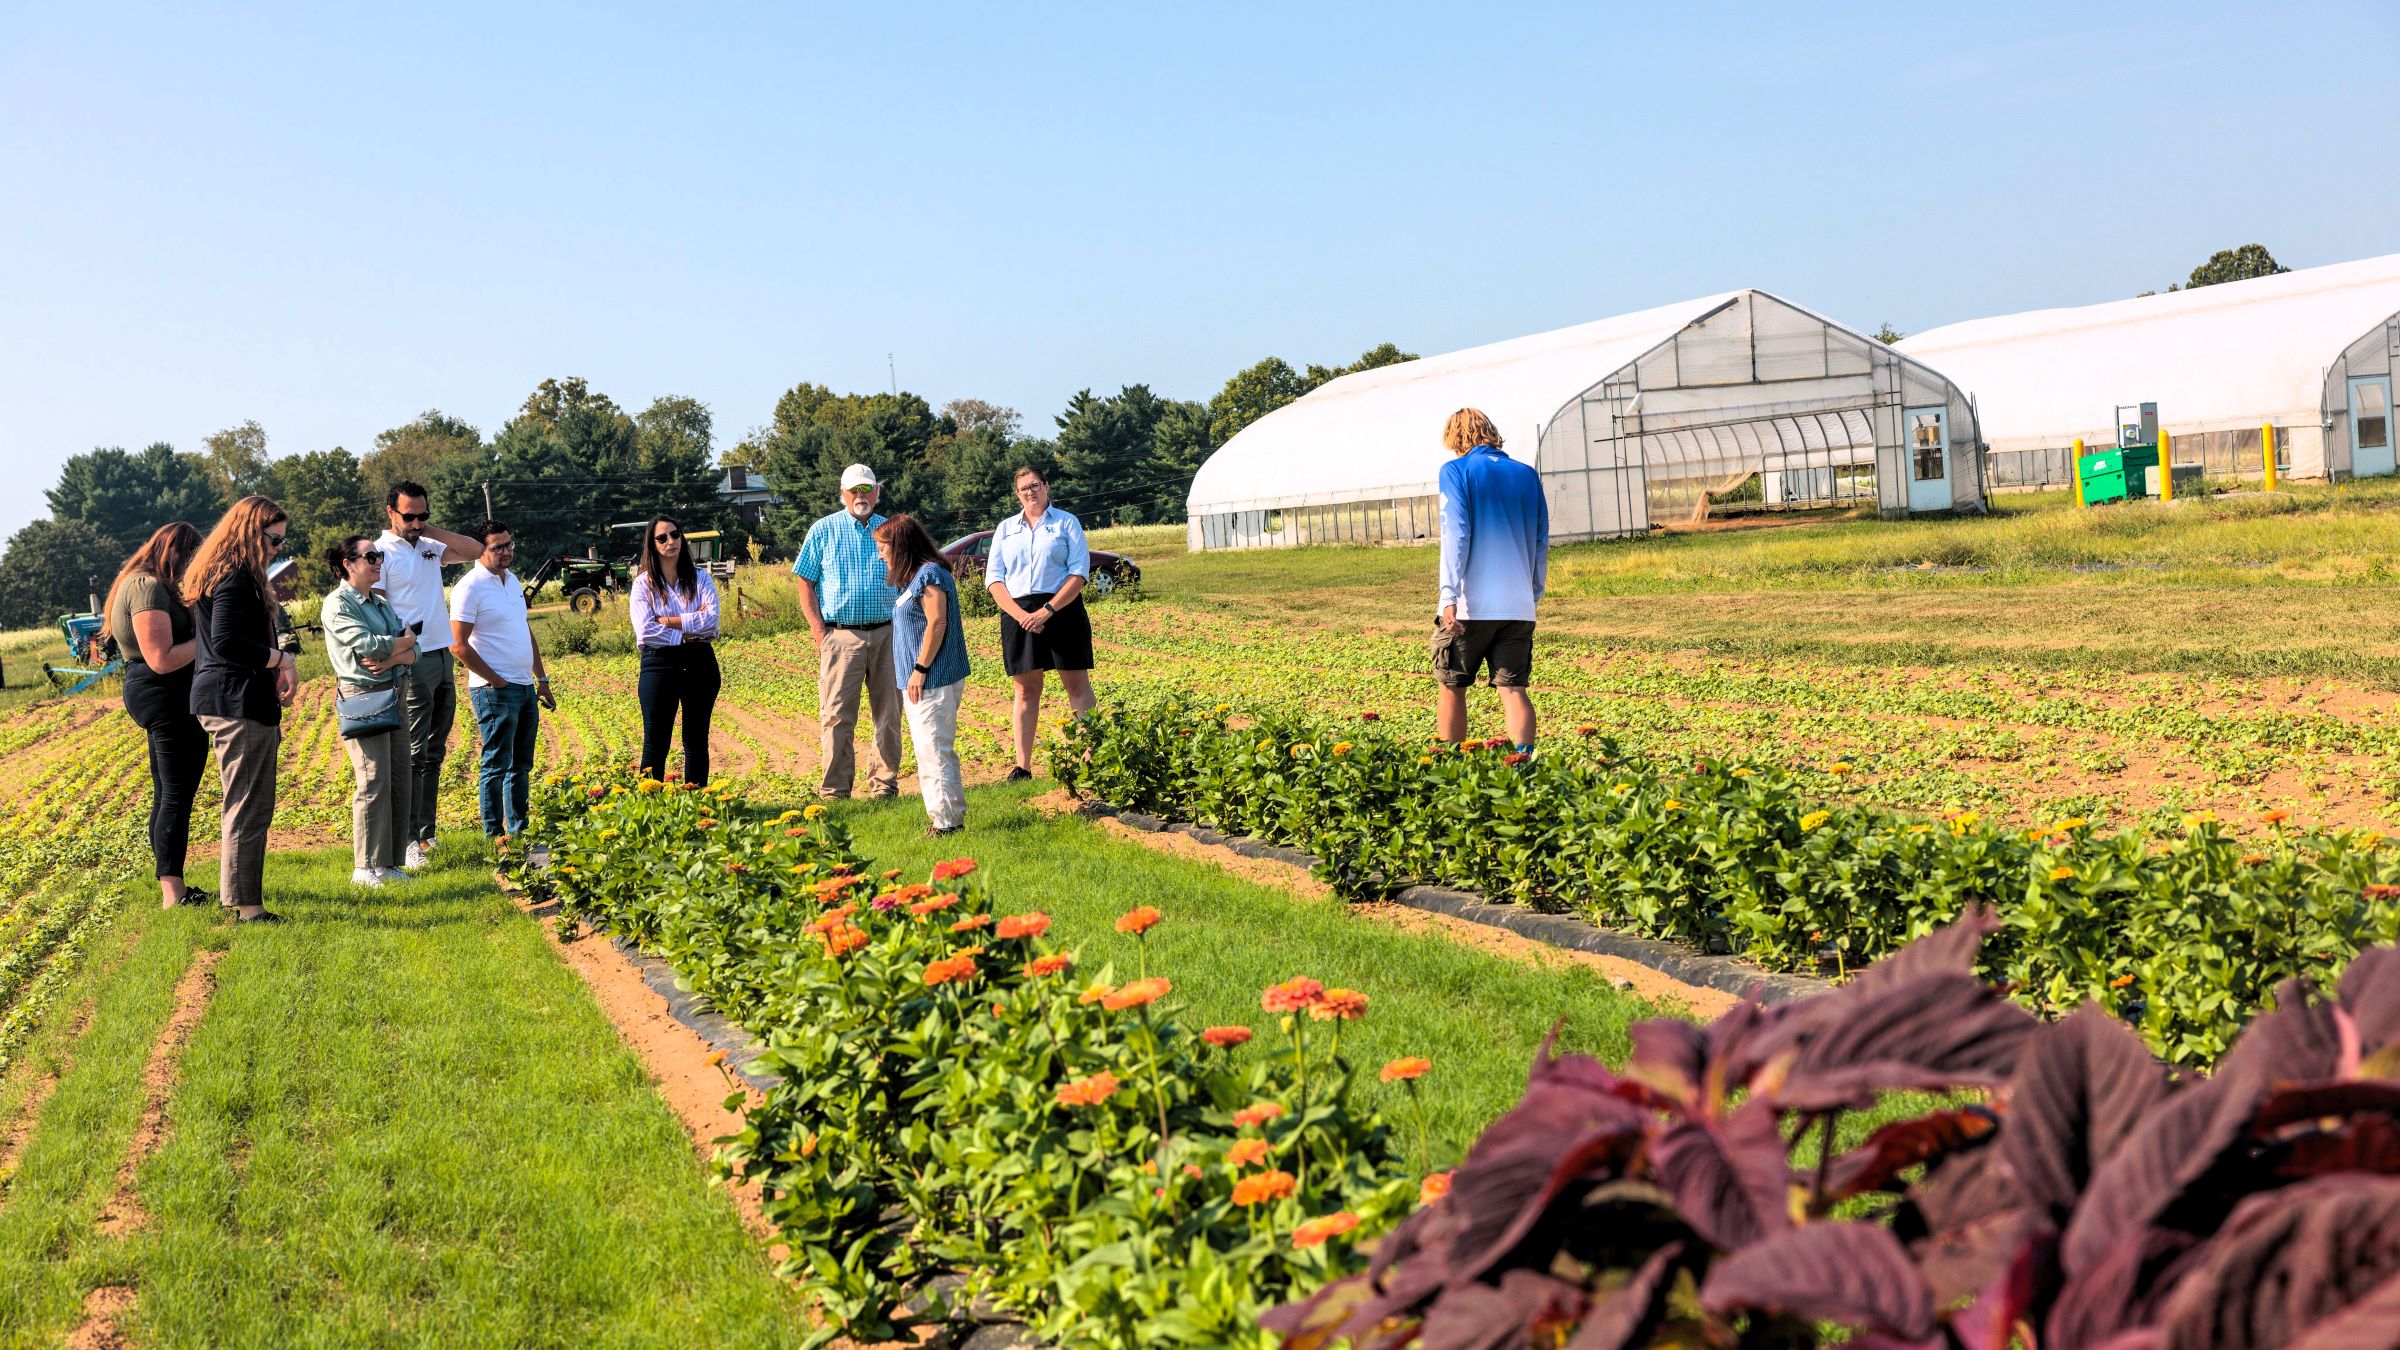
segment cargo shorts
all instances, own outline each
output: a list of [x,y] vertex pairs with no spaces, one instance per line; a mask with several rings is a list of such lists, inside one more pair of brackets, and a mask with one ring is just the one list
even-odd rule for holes
[[1438,682],[1445,687],[1463,689],[1473,686],[1480,670],[1488,665],[1492,688],[1527,688],[1532,663],[1535,623],[1530,620],[1463,620],[1463,632],[1451,633],[1436,618],[1431,657]]

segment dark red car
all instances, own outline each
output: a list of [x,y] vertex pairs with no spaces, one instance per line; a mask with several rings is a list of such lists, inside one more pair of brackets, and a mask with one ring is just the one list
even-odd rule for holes
[[[985,530],[966,535],[942,549],[943,561],[957,578],[980,584],[986,568],[993,531]],[[1089,553],[1091,573],[1086,589],[1095,596],[1104,595],[1120,584],[1138,583],[1142,574],[1139,567],[1131,558],[1093,548]]]

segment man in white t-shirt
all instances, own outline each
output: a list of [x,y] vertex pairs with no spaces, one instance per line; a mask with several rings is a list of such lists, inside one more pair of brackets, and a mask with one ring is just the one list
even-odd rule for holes
[[406,724],[413,775],[413,800],[409,805],[405,868],[423,867],[435,844],[437,799],[441,773],[455,720],[456,696],[450,648],[452,629],[442,581],[443,565],[478,560],[484,551],[478,539],[429,525],[429,494],[421,484],[404,480],[394,485],[387,496],[388,529],[374,543],[384,556],[382,578],[376,586],[416,637],[419,655],[414,665],[403,667],[397,690]]
[[523,586],[508,568],[514,557],[514,540],[506,524],[487,520],[476,530],[482,553],[450,593],[453,650],[469,672],[469,697],[482,745],[478,784],[479,813],[486,837],[519,833],[526,829],[540,709],[554,705],[546,671],[529,623]]

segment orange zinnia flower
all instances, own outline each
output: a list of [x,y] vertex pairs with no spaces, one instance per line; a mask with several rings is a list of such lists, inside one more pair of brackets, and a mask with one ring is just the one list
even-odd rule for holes
[[1286,1108],[1278,1102],[1264,1101],[1242,1109],[1233,1114],[1233,1122],[1238,1127],[1245,1128],[1260,1125],[1285,1114]]
[[1045,976],[1061,972],[1069,968],[1073,959],[1071,953],[1058,953],[1040,957],[1028,963],[1025,968],[1026,974],[1033,977]]
[[2366,898],[2372,900],[2385,900],[2400,898],[2400,885],[2382,884],[2370,884],[2363,887],[2362,894]]
[[1442,1199],[1450,1193],[1453,1175],[1453,1171],[1443,1171],[1428,1175],[1421,1183],[1419,1199],[1420,1205],[1429,1205]]
[[1365,1014],[1369,998],[1361,992],[1347,989],[1338,988],[1325,991],[1321,1000],[1309,1010],[1315,1020],[1360,1020]]
[[1296,1192],[1296,1179],[1292,1174],[1281,1171],[1267,1171],[1245,1177],[1235,1185],[1231,1199],[1235,1205],[1245,1207],[1289,1197]]
[[829,955],[838,958],[869,944],[869,935],[857,926],[846,923],[839,923],[819,933]]
[[1249,1026],[1212,1026],[1202,1033],[1203,1040],[1209,1044],[1221,1048],[1232,1048],[1246,1043],[1253,1038],[1254,1032]]
[[921,918],[948,908],[958,903],[960,897],[955,894],[945,894],[907,905],[910,914]]
[[1055,1098],[1060,1105],[1070,1107],[1098,1106],[1119,1090],[1121,1082],[1113,1073],[1102,1072],[1063,1085],[1056,1089]]
[[1245,1138],[1236,1141],[1226,1152],[1225,1159],[1229,1165],[1238,1168],[1255,1165],[1266,1159],[1272,1153],[1272,1146],[1263,1138]]
[[1268,987],[1262,996],[1262,1007],[1267,1013],[1278,1014],[1298,1012],[1314,1007],[1324,996],[1324,988],[1320,982],[1302,976]]
[[1117,931],[1140,935],[1161,921],[1163,916],[1159,910],[1150,906],[1141,906],[1121,916],[1114,924]]
[[1429,1059],[1418,1057],[1406,1057],[1391,1061],[1382,1067],[1379,1075],[1382,1082],[1407,1081],[1420,1077],[1432,1067]]
[[1078,998],[1079,1005],[1086,1006],[1101,1001],[1114,992],[1113,987],[1100,983],[1095,983],[1087,988]]
[[923,983],[929,987],[938,986],[945,983],[972,979],[977,972],[975,955],[971,951],[959,953],[928,963],[923,974]]
[[975,914],[962,919],[951,925],[951,932],[966,932],[978,930],[990,924],[992,918],[987,914]]
[[972,874],[976,869],[976,863],[967,857],[937,863],[931,873],[932,880],[936,882],[949,881]]
[[1046,913],[1037,911],[1021,915],[1011,915],[1000,920],[995,931],[999,939],[1029,938],[1041,935],[1050,927],[1051,919]]
[[2260,817],[2261,822],[2272,825],[2281,823],[2288,818],[2288,812],[2283,810],[2273,810],[2263,813]]
[[1349,1232],[1358,1226],[1359,1218],[1353,1213],[1345,1211],[1304,1222],[1294,1230],[1292,1241],[1295,1248],[1305,1248],[1318,1245],[1335,1236]]
[[1127,984],[1105,997],[1101,1002],[1106,1010],[1115,1011],[1148,1005],[1171,991],[1171,982],[1162,977],[1152,977]]

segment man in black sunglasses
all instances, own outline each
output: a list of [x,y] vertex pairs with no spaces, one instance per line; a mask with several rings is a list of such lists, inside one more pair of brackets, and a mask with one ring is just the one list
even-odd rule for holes
[[458,706],[452,656],[452,622],[442,577],[443,566],[477,561],[484,549],[476,537],[431,526],[428,490],[413,480],[394,484],[387,495],[388,528],[373,545],[386,556],[377,586],[418,641],[419,658],[402,673],[397,688],[406,723],[415,798],[409,813],[409,837],[404,867],[423,867],[435,845],[437,791]]

